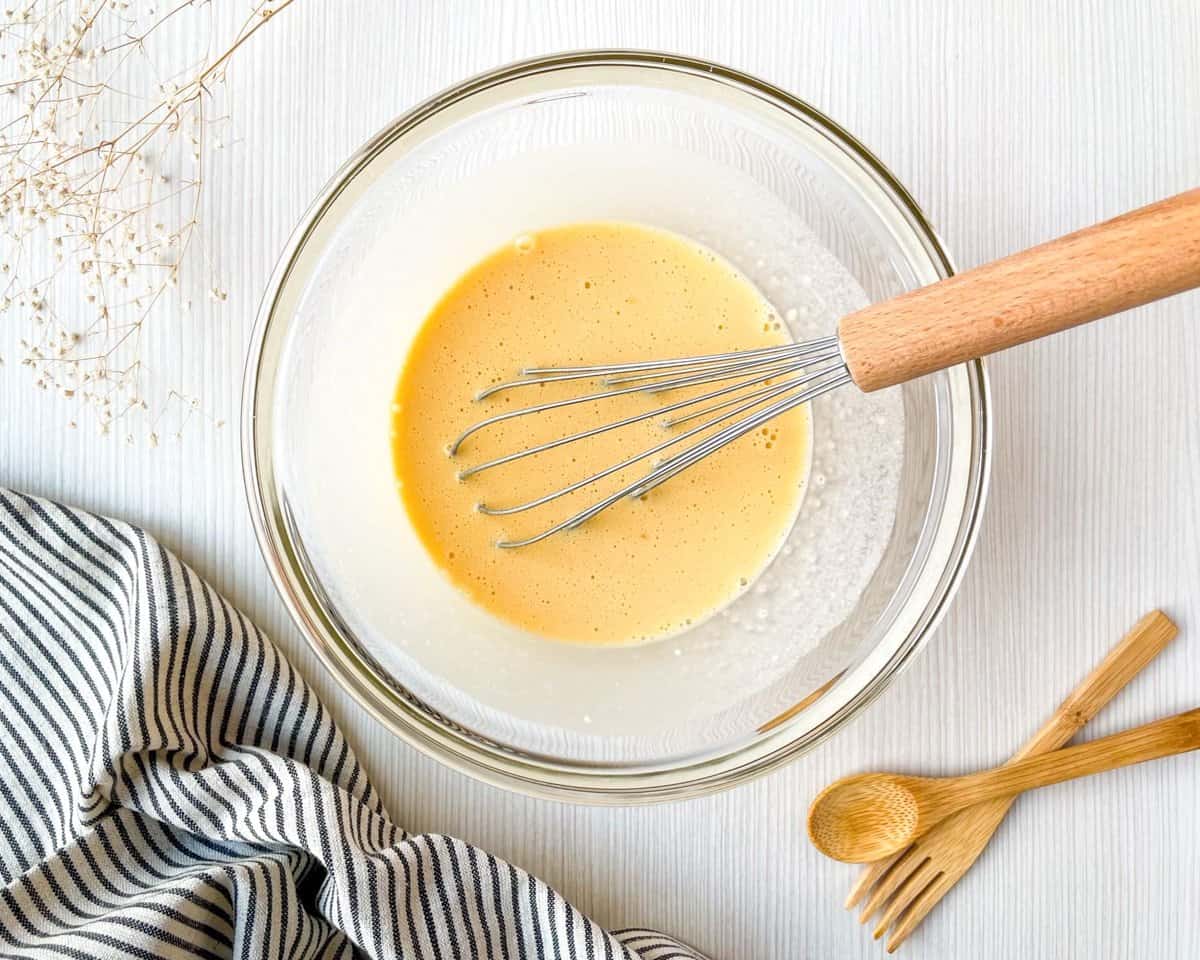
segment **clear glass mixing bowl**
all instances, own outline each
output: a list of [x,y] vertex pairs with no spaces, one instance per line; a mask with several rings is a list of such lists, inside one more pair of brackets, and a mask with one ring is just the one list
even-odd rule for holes
[[[474,259],[525,228],[587,218],[637,220],[685,232],[718,250],[765,287],[812,282],[789,257],[785,236],[807,237],[836,260],[871,302],[947,277],[952,267],[936,236],[904,188],[860,143],[812,107],[754,78],[703,61],[646,52],[603,51],[551,56],[506,67],[457,85],[396,120],[348,161],[312,205],[280,259],[261,306],[246,373],[243,414],[244,473],[253,520],[265,559],[289,611],[329,670],[382,723],[446,764],[501,786],[552,798],[624,803],[688,797],[738,783],[808,750],[876,697],[933,631],[959,581],[976,533],[987,484],[990,410],[983,366],[973,362],[903,387],[903,450],[892,530],[845,615],[804,650],[748,638],[718,657],[713,644],[684,637],[642,647],[600,650],[490,634],[486,615],[461,608],[413,554],[397,554],[403,524],[388,462],[387,403],[410,334],[438,293]],[[379,261],[381,243],[396,255]]]

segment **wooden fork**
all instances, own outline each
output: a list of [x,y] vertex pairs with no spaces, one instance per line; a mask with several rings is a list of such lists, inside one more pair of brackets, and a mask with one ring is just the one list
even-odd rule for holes
[[[975,862],[1006,815],[1015,798],[1003,798],[974,805],[950,817],[894,857],[866,866],[846,899],[847,910],[865,901],[858,921],[863,924],[881,911],[872,935],[878,940],[891,927],[886,947],[892,953]],[[1036,734],[1012,758],[1010,762],[1057,749],[1062,746],[1175,637],[1178,628],[1158,609],[1144,616],[1065,700]]]

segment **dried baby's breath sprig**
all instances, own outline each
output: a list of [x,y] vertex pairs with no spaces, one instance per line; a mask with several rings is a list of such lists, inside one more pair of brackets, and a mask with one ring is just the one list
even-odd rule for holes
[[[226,44],[212,45],[216,19],[207,0],[186,0],[162,9],[120,0],[9,0],[0,32],[0,310],[19,328],[18,351],[36,386],[82,404],[102,433],[119,433],[133,443],[136,430],[155,446],[162,436],[175,437],[194,416],[205,416],[198,400],[173,389],[153,400],[148,397],[142,338],[154,317],[185,314],[190,304],[177,291],[188,252],[199,251],[211,298],[220,303],[227,297],[196,237],[206,152],[217,147],[225,121],[214,105],[229,60],[253,35],[294,0],[257,1]],[[156,52],[170,37],[176,49],[193,49],[191,62],[166,71]],[[200,37],[205,49],[194,50],[193,37]],[[136,427],[128,418],[144,414]]]

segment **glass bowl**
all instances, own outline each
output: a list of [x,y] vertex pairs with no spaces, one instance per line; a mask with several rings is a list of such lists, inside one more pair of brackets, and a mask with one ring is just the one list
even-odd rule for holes
[[[693,796],[735,784],[811,749],[877,696],[935,628],[959,581],[976,535],[987,484],[990,412],[984,366],[973,362],[896,389],[895,471],[875,550],[851,528],[807,548],[813,560],[801,588],[845,593],[847,600],[807,619],[754,627],[753,590],[723,613],[717,625],[640,647],[597,649],[517,636],[460,598],[413,546],[391,472],[388,437],[390,395],[409,340],[429,307],[463,269],[508,238],[554,223],[590,219],[630,219],[676,230],[714,247],[760,285],[799,337],[830,331],[839,314],[947,276],[952,267],[935,234],[903,187],[858,141],[806,103],[751,77],[699,60],[630,50],[555,55],[508,66],[457,85],[398,118],[350,159],[315,200],[283,252],[262,302],[247,366],[243,404],[244,474],[253,521],[270,572],[291,614],[331,673],[380,721],[434,758],[483,780],[534,795],[599,803],[631,803]],[[803,510],[841,503],[844,516],[873,488],[869,470],[838,471],[836,443],[876,447],[853,387],[833,407],[814,406],[815,450],[828,449],[834,481],[816,497],[811,486]]]

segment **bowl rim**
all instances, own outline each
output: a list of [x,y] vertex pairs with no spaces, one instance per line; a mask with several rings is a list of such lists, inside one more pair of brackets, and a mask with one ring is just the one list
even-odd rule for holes
[[600,49],[558,53],[514,62],[467,79],[427,99],[390,122],[343,163],[310,204],[282,250],[263,293],[249,343],[243,381],[241,419],[242,471],[250,516],[260,551],[283,603],[311,649],[341,686],[383,726],[446,766],[493,785],[540,798],[611,805],[668,801],[705,795],[768,772],[818,745],[872,702],[909,665],[940,622],[962,578],[976,541],[989,485],[992,444],[992,418],[988,375],[980,359],[961,365],[967,376],[971,415],[969,470],[963,508],[946,565],[920,615],[880,670],[818,725],[797,735],[790,720],[723,754],[654,769],[621,770],[537,761],[461,733],[452,722],[413,698],[400,696],[338,634],[313,587],[298,572],[301,558],[287,531],[284,507],[276,498],[269,452],[259,459],[270,430],[259,430],[259,404],[264,371],[277,359],[264,354],[278,302],[302,250],[330,206],[362,170],[393,141],[450,105],[509,81],[577,67],[632,67],[703,76],[751,93],[821,130],[857,161],[908,222],[939,273],[946,277],[956,272],[940,238],[905,187],[864,144],[821,111],[783,89],[740,71],[694,57],[632,49]]

